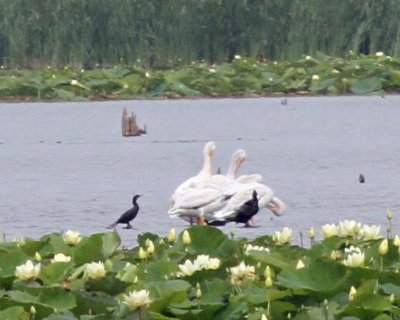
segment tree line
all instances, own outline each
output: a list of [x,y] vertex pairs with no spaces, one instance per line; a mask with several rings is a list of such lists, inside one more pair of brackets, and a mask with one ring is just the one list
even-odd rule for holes
[[400,56],[400,0],[182,0],[0,0],[0,64],[9,67],[32,68],[47,66],[61,67],[66,65],[85,68],[138,63],[150,68],[166,68],[202,60],[211,64],[231,60],[236,55],[250,56],[262,60],[294,60],[305,54],[311,54],[320,51],[333,56],[346,54],[350,50],[366,54],[382,51],[389,55]]

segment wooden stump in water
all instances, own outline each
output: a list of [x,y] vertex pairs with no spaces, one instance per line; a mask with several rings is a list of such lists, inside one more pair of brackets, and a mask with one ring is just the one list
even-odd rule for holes
[[133,111],[129,117],[128,112],[127,112],[126,108],[123,108],[122,119],[122,135],[126,137],[129,136],[138,136],[146,133],[146,125],[142,130],[137,124],[136,120],[136,116]]

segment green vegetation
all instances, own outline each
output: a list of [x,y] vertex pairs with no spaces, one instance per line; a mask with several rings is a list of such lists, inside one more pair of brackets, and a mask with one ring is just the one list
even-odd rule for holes
[[313,320],[330,319],[375,320],[400,319],[400,280],[398,273],[400,266],[400,237],[391,235],[392,212],[388,211],[389,226],[387,238],[382,238],[379,227],[345,220],[337,225],[329,224],[322,226],[323,241],[315,240],[315,230],[311,228],[309,234],[310,246],[304,247],[291,244],[293,236],[290,228],[251,241],[243,238],[235,239],[233,233],[229,237],[216,228],[204,226],[191,227],[176,236],[174,229],[165,237],[149,233],[138,236],[138,245],[133,248],[120,247],[120,239],[117,233],[101,233],[85,237],[74,231],[68,231],[64,234],[54,233],[45,235],[38,240],[24,239],[0,244],[0,318],[12,320],[56,319],[73,320],[139,319],[144,320],[152,319],[167,320],[180,319],[195,320],[222,319],[227,320],[304,319]]
[[314,56],[305,56],[298,61],[290,62],[263,61],[259,62],[252,58],[237,57],[230,63],[211,65],[204,63],[196,63],[176,69],[156,70],[145,69],[135,65],[119,65],[112,69],[76,70],[67,67],[59,70],[50,67],[42,70],[0,69],[0,100],[73,100],[96,99],[122,99],[164,97],[214,97],[237,96],[264,96],[294,94],[346,94],[391,93],[400,91],[400,59],[391,57],[379,52],[369,56],[349,54],[343,58],[330,57],[319,53]]
[[105,67],[121,63],[132,65],[140,60],[143,67],[169,67],[203,60],[210,64],[231,61],[236,54],[261,60],[265,58],[271,60],[297,60],[304,54],[314,55],[318,51],[333,56],[342,56],[352,49],[356,53],[370,54],[380,51],[395,57],[400,56],[400,30],[398,26],[400,19],[400,4],[397,0],[247,0],[65,0],[0,0],[0,64],[12,68],[34,68],[50,66],[59,68],[66,65],[88,69],[100,65]]

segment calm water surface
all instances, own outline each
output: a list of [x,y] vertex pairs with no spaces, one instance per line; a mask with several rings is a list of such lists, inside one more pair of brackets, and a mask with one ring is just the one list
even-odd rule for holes
[[[372,97],[308,97],[288,98],[288,105],[282,106],[280,98],[193,100],[131,101],[68,103],[36,103],[0,104],[0,230],[9,239],[23,236],[37,238],[46,233],[71,229],[87,234],[101,232],[123,212],[130,207],[132,194],[139,193],[144,195],[139,201],[141,208],[132,230],[118,229],[125,245],[133,245],[138,234],[147,231],[165,235],[173,227],[180,231],[187,225],[183,220],[168,218],[169,197],[179,183],[198,172],[202,163],[202,148],[208,140],[215,140],[217,147],[213,167],[225,171],[232,153],[239,148],[246,149],[247,157],[239,173],[262,173],[264,180],[288,206],[285,216],[272,218],[270,211],[261,210],[256,217],[258,227],[250,229],[229,225],[222,228],[227,233],[234,227],[237,235],[249,237],[272,233],[286,226],[294,228],[296,238],[299,231],[307,232],[312,225],[319,231],[322,224],[354,219],[364,223],[386,225],[386,209],[391,208],[395,214],[395,232],[399,232],[400,206],[399,160],[400,156],[400,96]],[[126,138],[121,136],[121,119],[122,107],[135,112],[140,126],[147,125],[148,135]],[[366,183],[360,184],[357,179],[361,172],[366,178]]]

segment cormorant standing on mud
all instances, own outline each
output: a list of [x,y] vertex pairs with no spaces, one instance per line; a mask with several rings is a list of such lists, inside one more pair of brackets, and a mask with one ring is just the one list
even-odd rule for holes
[[128,229],[132,228],[130,221],[132,221],[137,215],[139,210],[139,206],[137,203],[137,199],[142,195],[134,195],[132,201],[133,207],[122,214],[120,218],[115,222],[107,227],[107,229],[111,229],[116,227],[116,225],[121,223],[124,224],[128,225],[124,228]]

